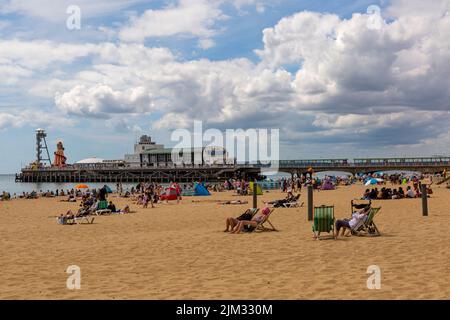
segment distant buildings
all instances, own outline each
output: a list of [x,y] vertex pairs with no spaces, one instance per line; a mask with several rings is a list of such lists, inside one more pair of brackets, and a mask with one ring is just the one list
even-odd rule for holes
[[125,155],[124,161],[126,166],[156,167],[173,166],[212,165],[229,163],[234,164],[233,160],[228,158],[228,154],[224,148],[220,147],[211,147],[189,148],[185,149],[179,148],[165,148],[164,145],[153,143],[150,136],[143,135],[135,145],[134,148],[134,153]]

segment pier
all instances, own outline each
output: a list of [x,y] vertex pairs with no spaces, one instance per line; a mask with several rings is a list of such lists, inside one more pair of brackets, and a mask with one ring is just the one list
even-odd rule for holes
[[[205,165],[178,166],[174,165],[154,166],[122,166],[118,164],[114,165],[98,166],[94,168],[82,168],[74,166],[61,167],[25,168],[16,176],[16,182],[34,182],[67,183],[88,182],[142,182],[146,181],[163,183],[173,181],[183,182],[202,181],[218,181],[233,178],[245,178],[250,179],[257,178],[264,174],[261,169],[271,170],[268,166],[257,164]],[[359,173],[371,173],[383,171],[411,171],[423,173],[441,173],[450,168],[450,158],[393,158],[380,161],[380,159],[357,159],[353,160],[345,159],[294,160],[283,160],[278,162],[278,171],[294,175],[307,174],[311,169],[315,172],[336,171],[346,172],[355,175]]]

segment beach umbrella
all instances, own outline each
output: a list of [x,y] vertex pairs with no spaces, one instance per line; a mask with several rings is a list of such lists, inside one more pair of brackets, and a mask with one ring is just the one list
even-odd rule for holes
[[88,189],[89,187],[88,185],[84,184],[80,184],[78,185],[77,186],[76,184],[75,189]]
[[374,185],[375,185],[379,182],[378,180],[380,179],[369,179],[365,184],[365,186]]

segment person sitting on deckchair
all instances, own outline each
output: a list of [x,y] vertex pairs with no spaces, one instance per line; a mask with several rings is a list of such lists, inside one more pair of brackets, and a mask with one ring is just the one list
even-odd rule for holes
[[74,223],[69,223],[69,221],[74,221],[74,219],[84,217],[89,215],[81,211],[81,209],[75,214],[71,211],[73,210],[68,210],[65,214],[61,214],[58,218],[57,216],[57,221],[58,223],[63,225],[68,224],[72,224]]
[[92,210],[92,208],[88,206],[84,205],[80,205],[80,209],[78,211],[76,215],[78,217],[87,216],[93,213],[96,210]]
[[258,226],[261,223],[266,219],[266,216],[270,214],[270,209],[266,207],[266,208],[262,209],[261,213],[254,216],[250,221],[248,220],[241,220],[234,228],[231,233],[236,234],[238,234],[245,230],[247,232],[253,232]]
[[68,220],[70,219],[74,219],[74,215],[71,210],[68,210],[65,214],[61,214],[57,219],[58,224],[59,224],[63,225],[68,224]]
[[335,227],[336,232],[335,237],[337,238],[341,229],[343,230],[342,235],[344,235],[346,230],[349,229],[353,229],[361,220],[366,218],[368,213],[370,209],[370,206],[366,206],[366,207],[358,211],[355,211],[352,215],[352,219],[337,220],[336,223],[336,229]]
[[253,217],[252,213],[252,209],[247,209],[243,214],[236,218],[230,217],[226,219],[226,228],[224,231],[224,232],[228,232],[233,230],[239,223],[241,221],[245,220],[250,221]]

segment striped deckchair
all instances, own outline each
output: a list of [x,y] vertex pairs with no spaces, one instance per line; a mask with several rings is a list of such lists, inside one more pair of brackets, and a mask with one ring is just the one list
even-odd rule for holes
[[334,206],[321,206],[319,207],[314,207],[314,223],[312,229],[314,234],[314,238],[320,241],[320,234],[323,232],[332,233],[333,238],[335,238],[334,233],[334,224],[335,220],[334,215]]
[[367,218],[352,229],[352,233],[359,233],[359,231],[364,231],[368,234],[372,236],[381,236],[381,234],[378,229],[374,221],[374,219],[377,214],[381,209],[381,207],[377,207],[379,208],[371,208],[367,216]]
[[259,208],[252,208],[251,210],[250,208],[250,214],[252,215],[252,219],[259,211]]

